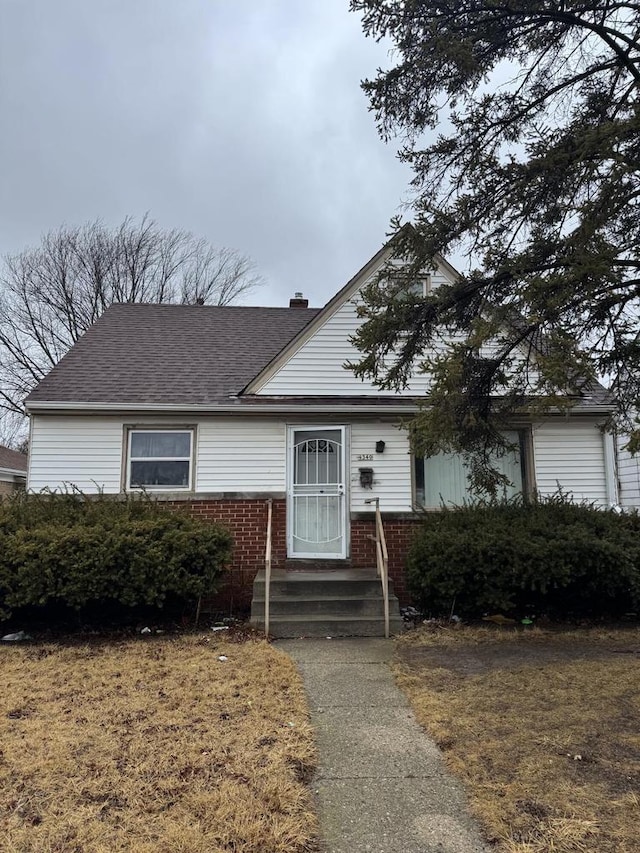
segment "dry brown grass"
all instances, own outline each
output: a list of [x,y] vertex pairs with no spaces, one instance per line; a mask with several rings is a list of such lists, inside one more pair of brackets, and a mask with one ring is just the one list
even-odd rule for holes
[[539,631],[528,633],[482,629],[413,633],[398,641],[397,679],[408,695],[417,716],[442,748],[449,766],[468,786],[473,810],[498,850],[518,853],[638,853],[640,846],[640,631],[579,631],[562,634]]
[[302,684],[291,660],[264,642],[233,643],[209,637],[183,637],[174,639],[123,642],[72,647],[52,645],[0,649],[0,849],[5,853],[214,853],[302,853],[316,848],[317,826],[307,782],[317,759]]

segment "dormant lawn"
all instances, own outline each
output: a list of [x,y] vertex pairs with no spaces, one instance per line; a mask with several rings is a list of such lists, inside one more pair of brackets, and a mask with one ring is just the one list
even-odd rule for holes
[[443,750],[449,766],[466,784],[474,813],[483,826],[486,837],[502,853],[636,853],[640,848],[640,630],[580,630],[568,632],[436,628],[408,633],[397,642],[396,676],[420,721]]
[[307,783],[315,766],[316,754],[301,681],[290,659],[263,641],[236,643],[205,633],[201,635],[66,645],[0,646],[0,849],[5,853],[253,853],[303,853],[316,849],[317,824]]

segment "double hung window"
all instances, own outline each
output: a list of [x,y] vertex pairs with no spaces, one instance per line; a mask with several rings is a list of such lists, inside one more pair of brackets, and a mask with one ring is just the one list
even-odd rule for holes
[[193,430],[130,429],[128,435],[127,476],[127,488],[142,488],[151,490],[168,489],[191,490],[193,477],[192,464]]

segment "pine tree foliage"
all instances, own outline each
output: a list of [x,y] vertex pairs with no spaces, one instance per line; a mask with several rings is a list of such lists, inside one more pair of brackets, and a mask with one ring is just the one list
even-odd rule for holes
[[[631,447],[640,447],[640,433],[632,415],[640,403],[640,51],[640,2],[517,0],[352,0],[351,9],[362,14],[365,35],[393,42],[392,66],[363,83],[383,139],[400,138],[400,158],[412,166],[412,228],[402,228],[395,220],[395,264],[366,289],[362,313],[365,320],[354,341],[363,354],[354,370],[388,390],[402,387],[416,368],[431,371],[434,381],[428,403],[411,427],[416,447],[428,453],[449,449],[467,454],[482,480],[490,448],[500,446],[499,429],[519,412],[537,409],[565,408],[589,393],[596,378],[605,378],[618,402],[618,416],[633,433]],[[433,265],[433,257],[457,253],[468,255],[469,271],[422,299],[405,285]],[[404,284],[398,274],[397,259],[407,262]]]

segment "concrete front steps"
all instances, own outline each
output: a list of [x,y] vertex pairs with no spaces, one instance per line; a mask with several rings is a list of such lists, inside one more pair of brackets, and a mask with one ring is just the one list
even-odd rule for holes
[[[339,636],[384,637],[384,615],[382,587],[375,570],[361,569],[324,570],[273,570],[271,576],[270,617],[270,635],[278,638]],[[251,623],[264,629],[265,573],[263,569],[257,575],[254,582],[251,615]],[[402,626],[398,601],[389,582],[390,634],[400,633]]]

